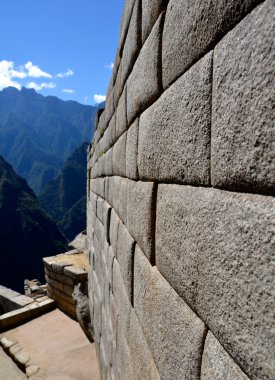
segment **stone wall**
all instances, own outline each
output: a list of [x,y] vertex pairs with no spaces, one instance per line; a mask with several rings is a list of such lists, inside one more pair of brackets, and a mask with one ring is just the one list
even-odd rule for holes
[[126,0],[121,26],[118,49],[104,112],[100,115],[96,132],[88,154],[88,204],[87,229],[90,266],[89,281],[89,303],[102,379],[159,379],[214,380],[275,379],[274,292],[275,204],[274,83],[275,50],[274,46],[275,0],[241,0],[194,1],[188,0]]

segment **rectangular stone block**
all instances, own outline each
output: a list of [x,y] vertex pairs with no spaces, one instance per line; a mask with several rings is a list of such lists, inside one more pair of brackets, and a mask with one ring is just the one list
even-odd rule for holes
[[112,285],[114,299],[116,304],[118,315],[120,318],[121,322],[125,337],[129,331],[129,324],[131,308],[131,305],[123,277],[120,268],[119,264],[116,257],[113,262],[113,287]]
[[127,132],[126,153],[126,177],[134,180],[138,180],[139,177],[138,172],[138,137],[139,119],[136,119],[135,121],[128,130]]
[[105,239],[108,244],[110,244],[110,225],[111,211],[112,209],[110,205],[107,201],[104,201],[103,208],[103,223],[105,231]]
[[51,287],[55,288],[61,291],[63,291],[63,287],[64,287],[63,283],[55,280],[51,278],[46,275],[45,276],[47,283],[51,285]]
[[134,4],[136,0],[126,0],[124,3],[123,13],[122,15],[120,27],[119,45],[118,52],[118,56],[120,56],[122,55],[122,51],[124,44],[124,43],[128,29],[133,9]]
[[239,380],[248,380],[248,377],[244,374],[240,368],[229,355],[220,344],[213,334],[209,331],[206,338],[202,360],[201,376],[201,380],[232,380],[230,379]]
[[141,47],[141,0],[136,0],[134,5],[132,14],[123,49],[121,61],[121,81],[123,85],[124,85],[130,73],[138,55]]
[[275,71],[274,67],[275,55],[275,49],[270,48],[274,42],[275,16],[273,0],[268,0],[256,8],[230,32],[225,36],[215,49],[213,88],[212,134],[211,147],[211,183],[216,187],[234,190],[275,194],[275,142],[274,101]]
[[53,291],[54,298],[58,304],[58,301],[60,304],[60,299],[64,300],[67,303],[73,305],[73,306],[75,310],[74,301],[72,298],[72,297],[67,296],[66,294],[56,288],[52,287]]
[[104,172],[105,176],[112,176],[113,174],[113,148],[112,148],[108,150],[105,155],[104,166]]
[[96,219],[94,230],[94,233],[96,237],[101,248],[102,249],[104,249],[104,247],[106,240],[106,234],[104,226],[99,219]]
[[112,247],[114,255],[116,256],[117,254],[117,248],[118,236],[118,232],[119,228],[120,220],[113,208],[111,212],[110,229],[110,243]]
[[[117,74],[116,81],[114,87],[114,103],[115,107],[117,106],[122,93],[124,88],[125,84],[126,83],[122,82],[122,63],[120,63]],[[115,114],[116,116],[116,111]]]
[[139,126],[138,159],[139,174],[141,179],[164,181],[189,184],[210,185],[210,140],[211,118],[211,101],[212,51],[198,62],[186,73],[180,78],[148,109],[141,115]]
[[152,267],[137,245],[135,254],[134,273],[134,306],[149,347],[159,372],[160,378],[165,379],[187,379],[185,380],[199,379],[201,357],[206,329],[202,321],[198,318],[160,274],[155,267]]
[[151,31],[161,12],[165,10],[166,5],[168,1],[166,0],[142,0],[142,43],[143,45],[145,41],[149,35]]
[[126,333],[126,338],[131,356],[131,365],[134,375],[134,379],[152,379],[156,380],[160,378],[157,368],[152,355],[149,348],[136,314],[134,309],[131,307],[128,329]]
[[133,274],[134,247],[135,243],[124,224],[120,222],[118,232],[117,253],[116,257],[118,262],[125,286],[129,300],[129,302],[132,302]]
[[170,0],[167,8],[164,26],[162,50],[162,56],[163,86],[166,88],[202,56],[209,51],[216,42],[239,22],[259,1],[257,0],[216,0],[211,2],[207,1],[200,1],[195,3],[191,0]]
[[126,225],[131,235],[138,244],[149,259],[151,260],[153,252],[154,226],[153,214],[154,202],[154,183],[150,182],[135,182],[128,179],[128,188],[127,201],[128,205],[127,212],[127,221]]
[[116,352],[117,366],[119,374],[119,379],[124,380],[134,379],[133,370],[132,366],[131,365],[131,356],[129,350],[129,349],[125,336],[123,332],[122,326],[120,322],[120,317],[118,318],[117,331],[117,350]]
[[97,197],[97,201],[96,214],[97,218],[99,219],[102,224],[103,222],[103,209],[104,199],[100,197]]
[[114,142],[127,130],[128,126],[127,116],[126,99],[127,89],[127,85],[125,85],[123,92],[119,100],[116,112],[115,140],[112,141]]
[[127,82],[127,117],[129,125],[131,125],[137,116],[152,103],[160,94],[162,90],[161,86],[160,69],[159,71],[161,48],[161,36],[162,30],[163,16],[161,14],[150,35],[142,48]]
[[127,135],[125,132],[118,140],[113,147],[113,174],[116,176],[126,177],[126,141]]
[[74,283],[80,283],[85,282],[87,281],[88,273],[84,270],[81,268],[79,268],[72,266],[68,267],[65,267],[64,272],[65,275],[71,278],[76,282]]
[[127,216],[127,207],[128,205],[126,199],[127,201],[128,189],[128,184],[129,180],[125,178],[115,176],[110,178],[112,182],[113,202],[113,206],[116,212],[122,221],[126,224]]
[[92,192],[101,197],[102,198],[104,198],[105,193],[104,189],[105,183],[104,178],[96,178],[98,179],[93,179],[90,181],[91,183],[90,187]]
[[274,372],[273,354],[275,345],[275,334],[272,333],[274,303],[275,295],[274,264],[272,260],[274,249],[275,200],[271,197],[251,194],[243,194],[196,187],[169,185],[160,185],[158,191],[156,231],[156,262],[159,270],[180,296],[184,298],[205,322],[231,356],[241,365],[246,374],[256,379],[273,379]]
[[113,88],[109,96],[106,100],[106,104],[104,114],[105,112],[105,123],[106,125],[105,130],[108,126],[110,121],[114,114],[115,109],[114,106],[114,90]]

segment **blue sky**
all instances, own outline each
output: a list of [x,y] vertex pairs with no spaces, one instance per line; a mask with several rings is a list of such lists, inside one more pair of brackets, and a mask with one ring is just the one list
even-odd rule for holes
[[65,100],[72,99],[84,104],[95,104],[95,95],[105,96],[111,74],[110,66],[114,60],[118,42],[120,20],[125,0],[5,0],[1,0],[0,7],[1,16],[0,31],[0,90],[9,85],[19,88],[23,86],[36,89],[40,93],[44,95],[53,95]]

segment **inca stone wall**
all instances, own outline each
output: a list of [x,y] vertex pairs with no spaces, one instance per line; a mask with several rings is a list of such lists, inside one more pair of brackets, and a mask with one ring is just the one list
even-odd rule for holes
[[248,379],[275,380],[274,288],[275,216],[274,61],[275,0],[239,0],[196,1],[186,0],[126,0],[121,26],[119,44],[105,109],[99,118],[97,129],[88,156],[88,245],[90,261],[89,286],[90,310],[102,379],[244,380]]

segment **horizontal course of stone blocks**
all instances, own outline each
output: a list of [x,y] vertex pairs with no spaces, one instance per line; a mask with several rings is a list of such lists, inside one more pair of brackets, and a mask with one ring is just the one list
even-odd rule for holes
[[98,126],[88,153],[87,247],[89,251],[89,305],[102,379],[245,380],[271,380],[275,378],[275,336],[274,332],[275,288],[275,198],[274,61],[275,0],[192,1],[188,0],[126,0],[121,25],[119,44],[112,77],[108,90],[105,110],[98,118]]

